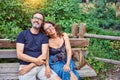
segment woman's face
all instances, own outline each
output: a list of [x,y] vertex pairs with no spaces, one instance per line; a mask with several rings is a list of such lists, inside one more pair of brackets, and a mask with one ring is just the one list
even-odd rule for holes
[[48,23],[45,23],[44,26],[44,31],[49,35],[47,36],[51,36],[55,34],[56,32],[55,28],[52,24]]

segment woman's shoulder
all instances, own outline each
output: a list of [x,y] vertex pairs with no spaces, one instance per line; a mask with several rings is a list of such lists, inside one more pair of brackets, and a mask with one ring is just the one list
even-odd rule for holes
[[68,36],[68,34],[64,32],[63,35],[64,36]]
[[63,35],[64,38],[68,38],[68,34],[64,32]]

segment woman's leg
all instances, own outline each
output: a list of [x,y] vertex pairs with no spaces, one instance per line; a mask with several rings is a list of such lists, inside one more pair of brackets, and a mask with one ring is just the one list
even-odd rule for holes
[[70,77],[71,75],[70,80],[78,80],[75,74],[71,71],[70,72]]
[[45,65],[41,65],[43,66],[39,66],[41,67],[40,71],[37,76],[39,78],[37,79],[44,80],[62,80],[52,69],[51,77],[49,78],[48,79],[45,75]]
[[50,80],[62,80],[59,76],[55,76],[55,77]]

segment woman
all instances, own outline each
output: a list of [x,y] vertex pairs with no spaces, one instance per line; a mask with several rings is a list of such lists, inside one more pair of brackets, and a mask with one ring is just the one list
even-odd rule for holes
[[[57,25],[53,23],[48,21],[49,22],[45,22],[43,28],[44,32],[49,36],[49,65],[46,65],[50,68],[57,73],[59,77],[63,80],[80,80],[80,76],[79,75],[74,68],[74,63],[72,59],[71,58],[72,53],[71,52],[71,47],[68,36],[66,33],[62,33]],[[50,73],[50,69],[48,69],[47,68],[46,73]]]

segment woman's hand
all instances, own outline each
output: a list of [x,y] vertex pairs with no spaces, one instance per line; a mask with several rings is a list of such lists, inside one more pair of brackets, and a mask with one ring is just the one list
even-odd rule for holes
[[45,70],[45,74],[47,78],[50,78],[52,73],[52,71],[49,65],[46,65]]
[[64,70],[65,72],[70,71],[70,66],[67,64],[64,65]]
[[18,75],[23,75],[29,72],[32,68],[31,69],[30,65],[26,65],[24,66],[20,69],[18,73],[20,74]]

